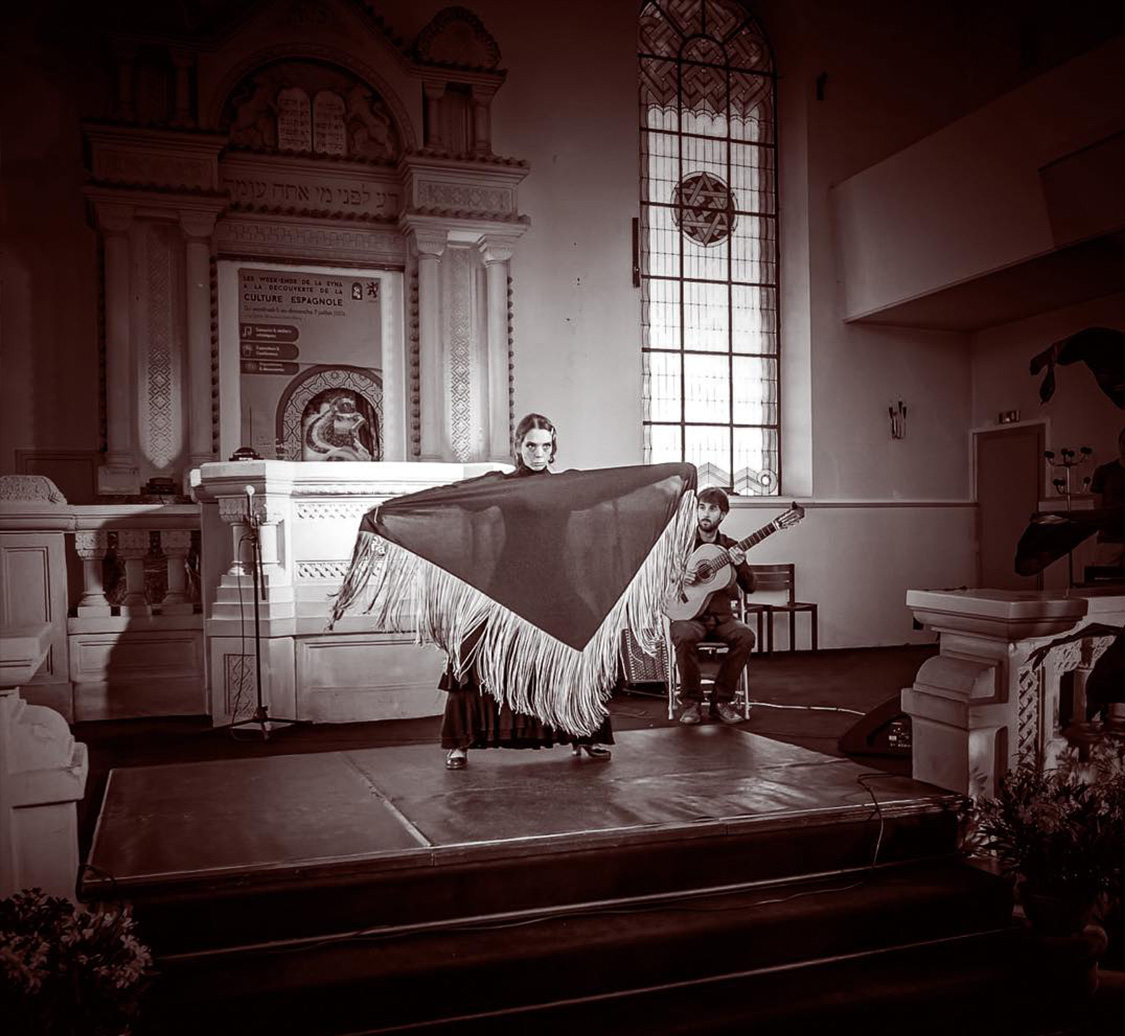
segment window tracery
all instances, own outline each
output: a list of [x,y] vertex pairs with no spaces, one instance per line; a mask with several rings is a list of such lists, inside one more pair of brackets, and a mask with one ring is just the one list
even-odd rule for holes
[[722,484],[748,496],[779,493],[780,453],[776,148],[774,139],[776,83],[770,47],[756,21],[737,0],[652,0],[641,8],[638,39],[641,148],[641,265],[645,456],[647,462],[688,460],[699,468],[701,484]]

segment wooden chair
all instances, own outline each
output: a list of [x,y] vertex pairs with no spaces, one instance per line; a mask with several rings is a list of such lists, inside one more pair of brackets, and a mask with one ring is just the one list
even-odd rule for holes
[[789,615],[789,635],[788,650],[796,650],[796,618],[798,613],[805,612],[810,615],[810,638],[812,651],[818,651],[818,604],[795,600],[795,564],[782,564],[749,565],[755,576],[755,593],[784,593],[788,599],[782,603],[748,602],[746,606],[746,615],[757,615],[759,639],[764,618],[766,629],[766,652],[772,655],[774,648],[774,616],[779,613]]
[[[701,682],[705,695],[707,686],[713,686],[719,663],[715,661],[715,656],[723,656],[729,649],[725,642],[718,639],[705,639],[698,646],[701,668]],[[665,621],[665,652],[669,719],[675,718],[675,710],[678,703],[679,679],[675,650],[670,631],[670,623]],[[744,719],[750,719],[750,695],[748,667],[743,667],[732,703],[742,711]],[[742,590],[736,586],[732,588],[732,612],[735,618],[746,621],[748,607]],[[703,665],[715,665],[715,670],[709,673],[703,670]],[[760,638],[761,628],[759,623],[758,634]]]

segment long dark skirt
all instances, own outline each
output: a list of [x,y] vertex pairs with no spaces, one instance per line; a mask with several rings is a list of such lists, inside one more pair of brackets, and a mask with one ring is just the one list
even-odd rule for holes
[[532,716],[515,712],[507,705],[502,706],[488,693],[482,692],[472,672],[458,680],[448,668],[439,685],[448,694],[440,734],[443,749],[494,748],[537,749],[569,744],[614,744],[610,716],[595,733],[588,737],[577,738],[553,727]]

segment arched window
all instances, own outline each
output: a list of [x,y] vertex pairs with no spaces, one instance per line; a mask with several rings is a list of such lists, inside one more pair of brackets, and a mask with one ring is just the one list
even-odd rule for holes
[[639,27],[641,178],[640,263],[646,462],[689,460],[700,469],[700,485],[723,485],[747,495],[777,494],[780,473],[777,195],[775,125],[776,82],[770,48],[760,28],[738,0],[652,0],[641,7]]

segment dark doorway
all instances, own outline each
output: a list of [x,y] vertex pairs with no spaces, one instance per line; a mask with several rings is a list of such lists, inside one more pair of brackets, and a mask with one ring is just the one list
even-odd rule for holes
[[1017,542],[1042,499],[1045,439],[1044,424],[1028,424],[975,434],[975,455],[978,550],[978,585],[983,588],[1014,590],[1034,590],[1041,587],[1041,576],[1022,577],[1016,574],[1014,564]]

